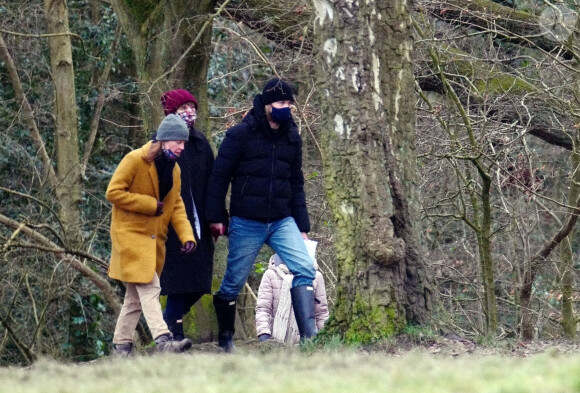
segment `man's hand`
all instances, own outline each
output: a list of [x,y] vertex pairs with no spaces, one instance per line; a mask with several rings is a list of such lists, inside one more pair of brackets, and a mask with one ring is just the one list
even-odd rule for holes
[[196,248],[196,243],[192,241],[187,241],[181,249],[182,252],[186,254],[189,254],[193,252]]
[[301,234],[304,240],[308,240],[308,236],[306,232],[301,232]]
[[220,235],[221,236],[225,235],[225,226],[221,223],[210,223],[210,229],[214,242],[218,242],[217,241]]

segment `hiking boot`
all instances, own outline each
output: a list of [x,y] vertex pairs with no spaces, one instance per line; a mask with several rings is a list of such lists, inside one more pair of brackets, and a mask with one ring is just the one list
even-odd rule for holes
[[184,352],[188,350],[192,347],[192,341],[188,338],[183,339],[178,341],[171,338],[170,334],[165,334],[160,336],[155,339],[156,345],[156,350],[159,352],[168,352],[179,353]]
[[129,357],[131,354],[132,349],[134,344],[130,343],[125,343],[123,344],[113,344],[113,356],[118,357]]

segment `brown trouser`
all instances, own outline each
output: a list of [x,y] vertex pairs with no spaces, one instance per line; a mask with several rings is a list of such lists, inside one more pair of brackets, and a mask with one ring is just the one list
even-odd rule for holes
[[158,275],[155,273],[153,280],[149,283],[143,284],[129,283],[125,283],[126,287],[124,302],[117,321],[113,339],[114,344],[133,343],[133,335],[142,312],[144,315],[148,326],[154,338],[170,333],[162,315],[161,305],[159,299],[161,289]]

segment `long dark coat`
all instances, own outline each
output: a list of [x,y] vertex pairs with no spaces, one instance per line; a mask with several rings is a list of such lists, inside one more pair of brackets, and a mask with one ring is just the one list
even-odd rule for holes
[[[166,246],[166,258],[161,280],[161,295],[198,292],[211,293],[211,287],[213,268],[214,243],[209,230],[209,224],[205,218],[205,207],[208,181],[213,168],[214,158],[213,152],[205,136],[197,130],[192,130],[184,150],[177,161],[181,169],[181,194],[185,205],[188,218],[194,230],[198,248],[190,255],[183,254],[180,250],[182,245],[174,229],[170,226]],[[196,232],[193,205],[194,201],[201,228],[201,236]]]

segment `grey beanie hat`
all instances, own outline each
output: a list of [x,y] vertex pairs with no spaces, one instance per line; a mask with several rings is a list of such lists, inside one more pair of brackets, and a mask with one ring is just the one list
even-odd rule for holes
[[189,139],[189,131],[186,122],[179,116],[175,114],[169,114],[164,118],[159,126],[156,137],[156,141],[185,141]]

